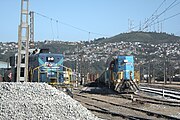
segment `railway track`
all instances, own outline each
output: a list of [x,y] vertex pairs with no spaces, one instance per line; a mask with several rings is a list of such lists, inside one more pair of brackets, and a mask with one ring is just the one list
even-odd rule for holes
[[[98,105],[89,104],[89,103],[78,100],[80,102],[82,102],[88,106],[91,106],[89,107],[86,108],[91,111],[100,113],[104,114],[108,115],[107,114],[112,116],[119,117],[124,118],[122,119],[136,120],[151,120],[149,119],[136,116],[126,115],[121,113],[109,111],[108,109],[103,108],[96,106]],[[90,108],[92,106],[96,108],[98,109]]]
[[[112,116],[116,116],[127,119],[172,119],[177,120],[175,119],[180,119],[180,118],[173,117],[169,115],[167,115],[160,113],[147,110],[145,110],[141,108],[134,107],[127,105],[126,104],[128,103],[123,104],[119,103],[115,102],[112,102],[112,101],[108,99],[104,99],[100,97],[99,99],[99,97],[88,94],[74,94],[75,99],[84,104],[89,110],[97,112],[106,114],[110,114]],[[113,109],[114,109],[117,111],[113,111]],[[95,108],[90,108],[93,107]],[[143,117],[138,117],[141,116]],[[110,108],[114,108],[112,109]],[[130,112],[127,112],[128,111]]]
[[180,101],[175,101],[169,100],[158,98],[143,95],[135,93],[136,94],[125,94],[113,95],[109,95],[116,98],[122,98],[130,100],[133,100],[142,104],[146,103],[151,104],[163,105],[175,107],[180,107]]
[[[74,95],[76,96],[75,99],[83,104],[84,104],[84,105],[86,108],[94,113],[95,111],[95,114],[98,114],[98,117],[103,118],[101,119],[117,120],[115,119],[119,120],[120,118],[124,119],[137,120],[141,119],[142,120],[149,120],[149,119],[141,117],[129,115],[125,113],[114,111],[107,108],[103,107],[99,105],[98,106],[96,102],[94,103],[91,101],[98,101],[94,99],[90,99],[88,98],[90,97],[81,96],[81,97],[89,99],[87,102],[87,100],[80,98],[78,98],[76,97],[81,95],[76,95],[78,96]],[[104,115],[99,115],[99,114],[103,114]],[[102,117],[103,116],[105,117]]]
[[[122,98],[130,100],[135,100],[135,101],[140,103],[142,104],[147,103],[161,105],[171,106],[176,107],[180,107],[180,101],[170,100],[166,99],[162,98],[164,97],[158,96],[159,97],[155,96],[154,97],[146,94],[142,92],[131,94],[120,94],[116,92],[111,93],[113,92],[109,93],[111,94],[104,94],[104,92],[107,92],[104,90],[103,89],[103,94],[102,91],[99,91],[99,95],[100,94],[102,94],[116,98]],[[92,92],[88,91],[88,93],[98,94],[97,92]],[[78,90],[79,92],[82,90]]]
[[146,92],[152,93],[160,95],[164,97],[167,97],[175,99],[180,100],[180,91],[178,90],[179,91],[175,90],[172,90],[159,88],[149,87],[142,87],[141,85],[140,89],[141,91]]
[[176,91],[180,91],[180,86],[179,88],[180,84],[179,82],[177,83],[168,84],[164,85],[163,83],[159,84],[161,83],[157,84],[159,83],[153,84],[148,84],[144,83],[140,84],[140,86],[145,87],[149,87],[161,89],[171,90]]

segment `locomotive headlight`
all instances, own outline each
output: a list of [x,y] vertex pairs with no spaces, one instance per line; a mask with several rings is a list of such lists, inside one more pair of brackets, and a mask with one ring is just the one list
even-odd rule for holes
[[54,57],[48,57],[47,60],[49,62],[54,62]]
[[51,57],[50,60],[53,61],[54,59],[54,57]]
[[124,63],[128,63],[128,60],[124,60]]

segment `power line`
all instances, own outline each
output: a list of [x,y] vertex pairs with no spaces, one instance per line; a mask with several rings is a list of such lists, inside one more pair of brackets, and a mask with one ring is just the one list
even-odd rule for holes
[[107,35],[99,33],[93,32],[79,28],[75,26],[68,24],[69,23],[60,22],[60,23],[73,28],[87,33],[89,34],[89,32],[92,34],[103,36],[110,36],[108,35]]
[[156,14],[158,10],[159,10],[166,0],[164,0],[154,12],[151,16],[151,17],[148,18],[143,25],[144,26],[147,22],[148,24],[148,22],[155,14],[155,12]]
[[180,2],[178,2],[178,3],[174,5],[171,7],[170,8],[170,9],[174,7],[179,4],[180,4]]
[[163,19],[155,23],[150,25],[150,26],[152,25],[159,24],[157,23],[162,22],[172,18],[176,16],[180,15],[180,13],[176,13],[178,14],[175,14],[169,17]]
[[[167,20],[176,16],[180,14],[180,13],[178,13],[169,17],[165,18],[161,20],[157,20],[159,21],[155,23],[152,23],[157,19],[168,10],[169,10],[178,5],[179,3],[180,5],[180,2],[176,3],[177,0],[175,0],[162,12],[154,18],[152,18],[154,15],[155,17],[155,14],[160,8],[164,3],[166,0],[164,0],[160,5],[151,16],[152,17],[148,18],[145,22],[143,26],[146,24],[147,24],[143,29],[142,27],[142,31],[148,27],[149,26],[156,25],[154,24],[159,24],[159,23]],[[138,27],[139,25],[135,26],[131,28],[134,29]],[[151,20],[149,19],[153,20],[149,23],[147,23]],[[175,3],[177,4],[174,4]]]
[[[174,0],[167,8],[153,19],[152,20],[151,22],[146,25],[143,29],[144,30],[145,29],[150,25],[156,20],[163,14],[168,10],[172,9],[175,5],[177,5],[176,3],[174,6],[171,6],[175,3],[177,2],[176,1],[178,0]],[[179,4],[179,3],[178,2],[178,4]]]
[[[174,15],[159,21],[153,24],[154,21],[158,19],[161,15],[165,13],[166,11],[171,9],[179,4],[180,4],[180,2],[176,3],[178,1],[176,0],[175,0],[162,12],[158,15],[155,16],[155,14],[162,6],[166,0],[163,0],[163,1],[159,6],[153,13],[151,16],[152,17],[150,17],[146,20],[145,21],[143,25],[141,26],[143,27],[144,26],[146,27],[142,28],[142,30],[143,31],[144,30],[149,26],[157,24],[160,22],[164,21],[173,17],[177,16],[179,14],[175,15],[177,14]],[[131,28],[134,29],[140,26],[138,25]],[[149,21],[150,23],[148,23]],[[174,4],[175,3],[177,4]],[[154,16],[156,17],[153,17]],[[150,21],[151,19],[151,22]]]
[[[110,36],[108,35],[99,33],[93,32],[80,28],[67,23],[63,22],[60,21],[47,16],[36,12],[33,12],[36,14],[47,19],[50,19],[51,21],[55,21],[56,23],[61,23],[62,24],[70,27],[78,30],[81,31],[85,32],[89,34],[90,33],[95,35],[106,36]],[[57,21],[58,21],[59,22],[57,22]],[[58,30],[57,29],[57,31],[58,31]]]

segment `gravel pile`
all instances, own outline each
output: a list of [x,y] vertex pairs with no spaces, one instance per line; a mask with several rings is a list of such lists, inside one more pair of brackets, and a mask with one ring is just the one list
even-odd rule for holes
[[24,119],[33,120],[38,120],[36,119],[45,120],[99,120],[99,119],[79,103],[61,91],[58,90],[44,83],[0,83],[0,120],[8,120],[12,119],[19,120],[26,120]]

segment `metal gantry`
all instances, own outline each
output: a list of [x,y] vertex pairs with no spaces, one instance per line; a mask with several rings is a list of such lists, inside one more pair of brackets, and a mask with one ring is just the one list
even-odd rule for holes
[[30,11],[29,16],[30,14],[30,47],[29,45],[30,49],[33,49],[35,47],[34,42],[34,11]]
[[29,0],[21,0],[21,9],[20,24],[18,30],[18,53],[17,70],[17,82],[27,82],[28,80],[28,64],[29,48],[29,30],[28,19],[29,11],[28,13],[29,5]]

